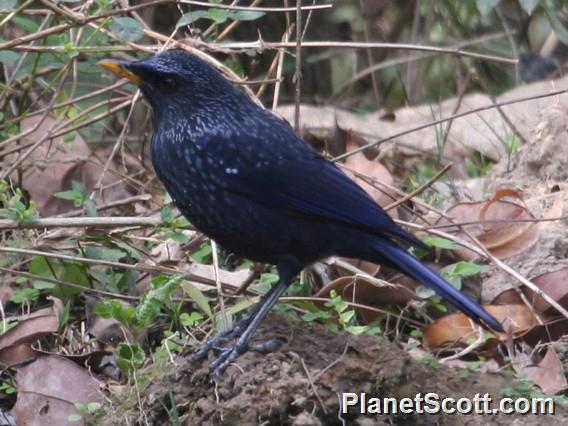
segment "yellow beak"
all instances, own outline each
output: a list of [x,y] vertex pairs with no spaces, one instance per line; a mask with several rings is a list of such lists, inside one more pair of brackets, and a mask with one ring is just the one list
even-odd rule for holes
[[133,83],[137,85],[142,84],[142,80],[139,76],[128,70],[124,68],[121,62],[110,60],[102,60],[98,62],[98,65],[107,70],[121,77],[125,78],[129,80]]

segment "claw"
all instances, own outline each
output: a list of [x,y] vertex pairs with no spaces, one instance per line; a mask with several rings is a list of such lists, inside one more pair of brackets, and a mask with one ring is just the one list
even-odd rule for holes
[[267,354],[273,352],[283,344],[286,343],[286,340],[282,338],[273,338],[257,344],[249,344],[249,350],[263,354]]
[[[249,341],[258,329],[260,324],[277,301],[278,299],[287,289],[289,280],[279,281],[279,283],[263,296],[262,300],[252,309],[246,317],[235,325],[232,329],[227,331],[208,340],[198,352],[194,356],[195,359],[204,359],[211,350],[219,353],[217,359],[210,364],[210,370],[213,377],[219,378],[230,364],[246,351],[250,349],[261,353],[266,353],[273,350],[281,344],[282,339],[275,338],[259,344],[249,346]],[[231,348],[224,348],[220,345],[231,339],[237,339]],[[260,331],[272,331],[271,326],[270,328]]]

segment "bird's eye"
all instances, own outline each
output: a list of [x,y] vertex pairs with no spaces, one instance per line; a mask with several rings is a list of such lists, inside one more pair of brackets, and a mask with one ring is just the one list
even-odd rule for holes
[[162,82],[163,88],[168,91],[172,91],[176,89],[177,84],[174,78],[170,77],[166,77]]

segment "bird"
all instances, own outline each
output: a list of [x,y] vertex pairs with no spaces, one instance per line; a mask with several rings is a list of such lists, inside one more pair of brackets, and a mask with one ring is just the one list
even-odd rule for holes
[[[156,173],[177,207],[193,226],[230,252],[257,262],[276,265],[279,280],[233,328],[208,340],[194,356],[203,360],[212,349],[219,354],[209,365],[212,375],[219,377],[232,362],[253,346],[249,341],[280,297],[285,293],[295,276],[312,263],[331,256],[342,256],[370,261],[399,271],[430,288],[473,320],[498,332],[504,332],[499,321],[411,254],[406,247],[424,245],[418,238],[402,228],[356,183],[335,164],[313,149],[284,120],[255,102],[213,66],[193,53],[181,50],[171,50],[132,62],[108,60],[98,62],[103,68],[127,79],[137,85],[153,110],[153,134],[151,140],[151,160]],[[232,340],[233,344],[220,346]]]

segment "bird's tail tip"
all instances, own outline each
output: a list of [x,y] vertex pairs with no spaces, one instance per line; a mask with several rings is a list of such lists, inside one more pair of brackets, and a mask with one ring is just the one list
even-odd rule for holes
[[475,321],[488,327],[497,332],[504,332],[503,327],[497,319],[483,308],[449,283],[438,274],[430,269],[419,260],[391,241],[383,241],[376,246],[377,253],[402,272],[418,281],[424,285],[433,289],[440,296],[459,309]]

